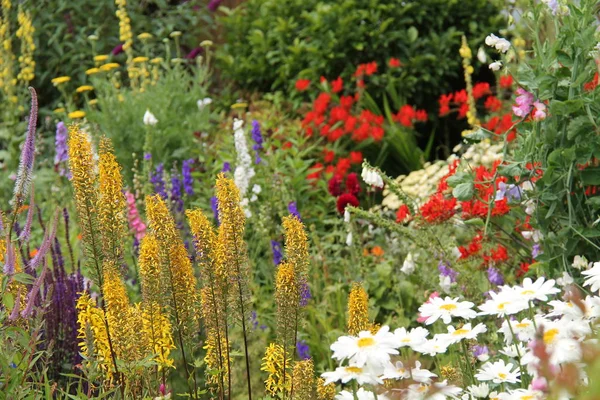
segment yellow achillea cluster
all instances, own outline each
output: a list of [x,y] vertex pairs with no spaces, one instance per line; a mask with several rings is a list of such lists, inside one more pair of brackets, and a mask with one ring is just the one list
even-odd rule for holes
[[21,41],[21,53],[18,59],[20,67],[20,71],[17,78],[25,84],[27,84],[35,78],[35,63],[33,56],[36,47],[35,46],[33,37],[35,30],[33,26],[30,13],[23,11],[22,5],[19,5],[18,13],[17,17],[19,25],[16,35]]
[[314,370],[314,365],[311,359],[299,361],[294,365],[293,372],[293,388],[292,386],[293,393],[292,398],[295,400],[314,400],[316,397]]
[[350,335],[356,335],[361,331],[370,330],[371,326],[368,316],[368,294],[360,283],[354,283],[349,295],[348,304],[348,317],[347,330]]
[[272,342],[267,348],[263,359],[263,363],[261,366],[261,370],[269,373],[267,380],[265,382],[265,387],[267,394],[276,397],[280,393],[289,393],[291,385],[291,376],[290,372],[291,368],[286,368],[284,373],[283,363],[285,358],[283,347]]
[[333,400],[336,394],[336,389],[335,384],[331,383],[325,385],[325,380],[319,377],[316,382],[317,390],[317,400]]
[[98,174],[98,179],[99,183],[98,188],[99,193],[97,209],[98,217],[98,225],[101,233],[102,241],[102,248],[104,256],[114,262],[119,262],[123,256],[123,244],[127,227],[125,217],[126,203],[123,191],[122,177],[120,172],[121,168],[114,156],[111,141],[105,137],[100,140],[100,150]]
[[[464,61],[462,61],[464,72],[464,76],[466,85],[467,99],[468,110],[466,115],[468,123],[472,128],[481,123],[477,118],[477,114],[475,100],[473,96],[473,88],[471,76],[475,69],[471,66],[472,53],[469,47],[465,36],[462,36],[462,44],[459,50],[460,55]],[[469,131],[464,131],[463,136],[471,132]]]
[[107,379],[111,380],[115,371],[113,367],[112,358],[109,341],[104,319],[104,314],[102,310],[96,306],[95,301],[91,299],[88,293],[84,291],[79,298],[76,305],[78,318],[78,334],[79,344],[82,353],[87,360],[95,360],[101,369],[105,372]]

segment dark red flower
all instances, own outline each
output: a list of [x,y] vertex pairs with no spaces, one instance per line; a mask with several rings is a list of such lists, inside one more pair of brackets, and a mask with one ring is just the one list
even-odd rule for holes
[[343,192],[342,185],[343,182],[341,177],[339,175],[335,174],[334,175],[328,182],[328,191],[332,196],[336,197],[340,196]]
[[122,43],[113,48],[112,52],[111,50],[112,55],[117,55],[123,52],[124,50],[123,48],[124,44]]
[[346,178],[346,190],[350,193],[356,196],[359,192],[360,194],[361,189],[357,174],[355,173],[350,173]]
[[356,207],[360,206],[359,205],[359,200],[353,194],[349,193],[344,193],[338,197],[336,205],[337,209],[340,214],[343,214],[345,210],[346,206],[350,205]]
[[307,79],[298,79],[295,84],[295,86],[296,90],[301,91],[307,90],[311,83],[311,81]]

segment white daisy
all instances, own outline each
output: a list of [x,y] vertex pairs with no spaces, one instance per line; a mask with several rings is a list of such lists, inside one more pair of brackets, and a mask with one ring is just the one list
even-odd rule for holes
[[381,378],[384,379],[406,379],[410,378],[410,372],[409,368],[405,367],[401,361],[398,361],[394,364],[389,364],[385,367],[384,372]]
[[344,384],[354,379],[359,384],[382,384],[383,382],[371,369],[358,367],[354,365],[343,367],[339,367],[334,371],[326,372],[321,375],[325,380],[325,385],[334,382],[340,381]]
[[432,378],[438,377],[437,376],[437,375],[426,369],[421,369],[421,363],[418,361],[415,362],[415,367],[411,369],[411,376],[414,381],[421,383],[430,383]]
[[588,277],[584,282],[584,286],[591,286],[591,292],[597,292],[600,288],[600,262],[594,262],[592,268],[586,271],[583,271],[582,274]]
[[507,394],[500,396],[500,400],[540,400],[545,398],[543,392],[529,389],[524,389],[520,389],[512,390],[507,393]]
[[510,344],[514,340],[513,333],[514,333],[519,341],[529,341],[534,339],[535,333],[535,327],[533,323],[530,319],[525,318],[520,321],[512,320],[510,322],[510,327],[505,319],[498,331],[504,335],[505,343]]
[[413,384],[408,387],[407,395],[405,398],[408,400],[424,399],[433,400],[444,400],[448,397],[453,398],[462,392],[462,389],[452,385],[448,385],[446,380],[442,382],[437,382],[430,384]]
[[534,282],[529,278],[525,278],[521,286],[514,287],[515,292],[519,295],[526,301],[531,301],[535,300],[546,301],[548,300],[548,295],[554,294],[561,291],[555,287],[555,280],[552,279],[547,281],[546,282],[544,277],[540,277]]
[[515,359],[519,357],[519,354],[522,358],[527,352],[528,350],[522,343],[519,343],[506,346],[501,350],[499,352],[502,354]]
[[333,352],[332,358],[339,360],[349,359],[351,363],[359,367],[363,367],[367,363],[373,366],[383,366],[390,362],[390,354],[398,354],[395,342],[395,336],[389,330],[389,326],[384,326],[374,335],[368,331],[363,331],[359,333],[358,337],[350,336],[342,336],[334,343],[330,347]]
[[447,341],[451,344],[457,343],[464,339],[475,339],[478,334],[488,331],[485,325],[481,323],[472,328],[469,322],[458,329],[456,329],[452,326],[448,326],[448,334],[444,335]]
[[429,302],[422,305],[419,309],[420,315],[423,317],[428,317],[425,322],[428,326],[441,318],[444,323],[449,324],[453,317],[461,317],[467,319],[475,318],[477,314],[472,308],[474,304],[466,301],[462,302],[458,302],[458,297],[453,299],[449,297],[442,298],[440,297],[429,299]]
[[488,396],[489,392],[489,385],[486,383],[482,383],[478,385],[472,385],[468,387],[467,388],[468,393],[473,397],[478,398],[485,398]]
[[438,334],[431,339],[420,345],[415,347],[413,350],[422,354],[433,356],[446,352],[450,343],[447,339],[445,334]]
[[493,363],[489,362],[485,363],[475,376],[479,381],[491,381],[498,384],[503,383],[515,383],[520,382],[519,376],[520,374],[517,368],[511,363],[505,364],[504,360],[500,360]]
[[422,344],[427,341],[426,337],[430,334],[428,330],[422,327],[418,327],[408,331],[404,328],[399,328],[394,331],[394,336],[396,337],[397,345],[399,348],[407,346],[413,348]]
[[486,302],[478,307],[481,310],[480,315],[495,315],[499,317],[515,314],[523,310],[528,308],[528,303],[511,288],[503,287],[500,293],[489,292],[491,299],[486,301]]
[[[370,391],[367,391],[363,388],[359,388],[356,393],[358,400],[388,400],[388,397],[382,394],[377,394],[376,398],[374,393]],[[345,390],[336,395],[335,400],[355,400],[354,394],[351,392]]]

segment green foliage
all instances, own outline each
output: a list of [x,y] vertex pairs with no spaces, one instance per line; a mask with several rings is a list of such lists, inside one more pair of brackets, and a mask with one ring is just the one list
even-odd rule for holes
[[457,56],[461,35],[466,35],[475,49],[487,34],[496,29],[501,18],[495,2],[486,0],[413,0],[400,3],[392,0],[349,0],[330,2],[315,0],[290,0],[283,6],[278,0],[251,0],[234,10],[222,19],[226,41],[218,54],[224,76],[235,79],[242,89],[266,91],[292,88],[297,78],[307,78],[316,82],[321,75],[331,79],[341,75],[346,78],[350,77],[358,64],[375,61],[382,67],[392,57],[399,58],[403,64],[402,83],[398,89],[403,96],[412,98],[418,105],[438,96],[441,90],[449,89],[453,80],[462,80],[460,60]]

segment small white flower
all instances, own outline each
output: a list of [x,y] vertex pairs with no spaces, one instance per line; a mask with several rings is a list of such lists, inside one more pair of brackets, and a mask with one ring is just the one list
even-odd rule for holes
[[437,334],[432,339],[428,340],[422,344],[414,347],[413,350],[422,354],[433,356],[447,352],[448,347],[450,344],[445,335]]
[[500,353],[512,358],[518,358],[520,353],[521,357],[526,354],[528,350],[524,347],[522,343],[516,343],[518,344],[514,344],[503,347],[503,348],[504,349],[500,350]]
[[532,199],[530,199],[525,202],[526,209],[525,207],[525,213],[529,215],[533,215],[533,212],[534,214],[536,208],[536,204],[534,200]]
[[562,287],[572,284],[574,281],[574,280],[566,271],[564,272],[563,272],[562,276],[556,280],[557,284]]
[[477,52],[477,59],[480,61],[478,62],[485,63],[487,60],[487,56],[483,47],[479,47],[478,51]]
[[579,270],[583,269],[587,269],[591,265],[586,258],[578,255],[576,255],[573,260],[572,267]]
[[468,387],[467,386],[467,390],[472,397],[479,398],[485,398],[488,396],[489,392],[489,385],[486,383],[482,383],[478,385],[472,385]]
[[439,285],[443,293],[450,293],[451,289],[454,284],[451,279],[450,276],[439,275]]
[[408,346],[414,348],[421,345],[427,341],[427,336],[429,335],[429,331],[422,327],[418,327],[411,329],[413,330],[408,331],[403,327],[395,330],[394,333],[397,343],[397,347],[403,347]]
[[449,324],[453,317],[461,317],[467,319],[474,318],[477,314],[472,308],[474,304],[466,301],[462,302],[458,302],[458,297],[453,299],[449,297],[441,298],[440,296],[435,298],[430,298],[429,302],[420,306],[419,311],[422,317],[429,317],[425,322],[428,326],[441,318],[445,324]]
[[499,317],[515,314],[528,308],[528,303],[523,298],[523,297],[516,293],[515,290],[509,287],[504,287],[500,292],[501,293],[489,292],[491,299],[486,301],[486,302],[478,307],[481,310],[480,315],[495,315]]
[[251,199],[250,197],[250,202],[255,202],[258,198],[256,194],[252,194]]
[[371,168],[365,167],[364,166],[362,171],[361,176],[365,182],[369,185],[374,186],[379,188],[383,188],[384,184],[383,180],[381,176],[378,172]]
[[363,368],[353,365],[343,367],[339,367],[334,371],[330,372],[326,372],[321,375],[325,380],[324,385],[339,381],[344,384],[352,380],[356,380],[358,384],[382,384],[383,382],[377,375],[377,373],[367,368]]
[[348,232],[347,234],[346,241],[346,245],[350,247],[353,243],[353,236],[352,232]]
[[409,252],[406,257],[404,261],[402,266],[401,271],[402,272],[408,275],[415,271],[415,264],[413,258],[412,253]]
[[511,363],[505,364],[504,360],[500,360],[494,363],[489,362],[485,363],[475,376],[480,381],[491,381],[496,384],[505,383],[515,383],[520,382],[519,378],[520,374],[517,368]]
[[447,326],[448,333],[444,335],[448,342],[451,344],[457,343],[464,339],[475,339],[479,334],[488,331],[484,324],[480,323],[472,328],[470,323],[468,323],[458,329],[457,329],[452,326]]
[[260,185],[256,184],[254,184],[252,188],[252,192],[256,194],[260,194],[262,190]]
[[489,64],[489,69],[493,71],[497,71],[501,69],[502,65],[502,62],[500,61],[495,61]]
[[[357,391],[356,395],[358,400],[388,400],[388,397],[382,394],[377,394],[376,398],[374,392],[368,391],[361,387]],[[345,390],[336,395],[335,400],[355,400],[354,394],[351,392]]]
[[143,117],[143,123],[146,125],[153,126],[157,124],[159,122],[158,121],[154,115],[148,110],[147,109]]
[[524,318],[523,320],[519,321],[514,320],[510,321],[510,327],[505,319],[501,327],[498,331],[504,335],[505,343],[509,344],[513,342],[514,339],[513,334],[514,333],[519,341],[527,342],[533,340],[535,333],[535,327],[533,323],[530,319]]
[[213,101],[210,97],[206,97],[206,98],[198,100],[197,103],[198,108],[199,110],[203,110],[206,106],[211,104]]
[[487,46],[493,47],[497,50],[502,53],[506,53],[510,48],[510,42],[507,40],[503,38],[498,37],[493,34],[491,34],[486,37],[485,42]]
[[532,191],[534,188],[533,184],[531,181],[527,180],[521,184],[521,188],[523,192]]
[[523,300],[528,301],[538,300],[543,301],[548,301],[548,295],[555,294],[561,291],[554,286],[556,281],[552,279],[547,281],[546,282],[544,277],[540,277],[534,283],[531,278],[525,278],[523,282],[522,286],[515,286],[514,288],[515,292],[523,298]]
[[485,39],[485,44],[491,47],[495,47],[496,43],[498,42],[499,38],[493,34],[489,34]]
[[346,208],[344,211],[344,222],[349,223],[351,219],[351,215],[349,211]]
[[591,286],[591,292],[597,292],[600,288],[600,262],[594,262],[592,268],[586,271],[583,271],[582,274],[588,277],[584,282],[583,286]]

